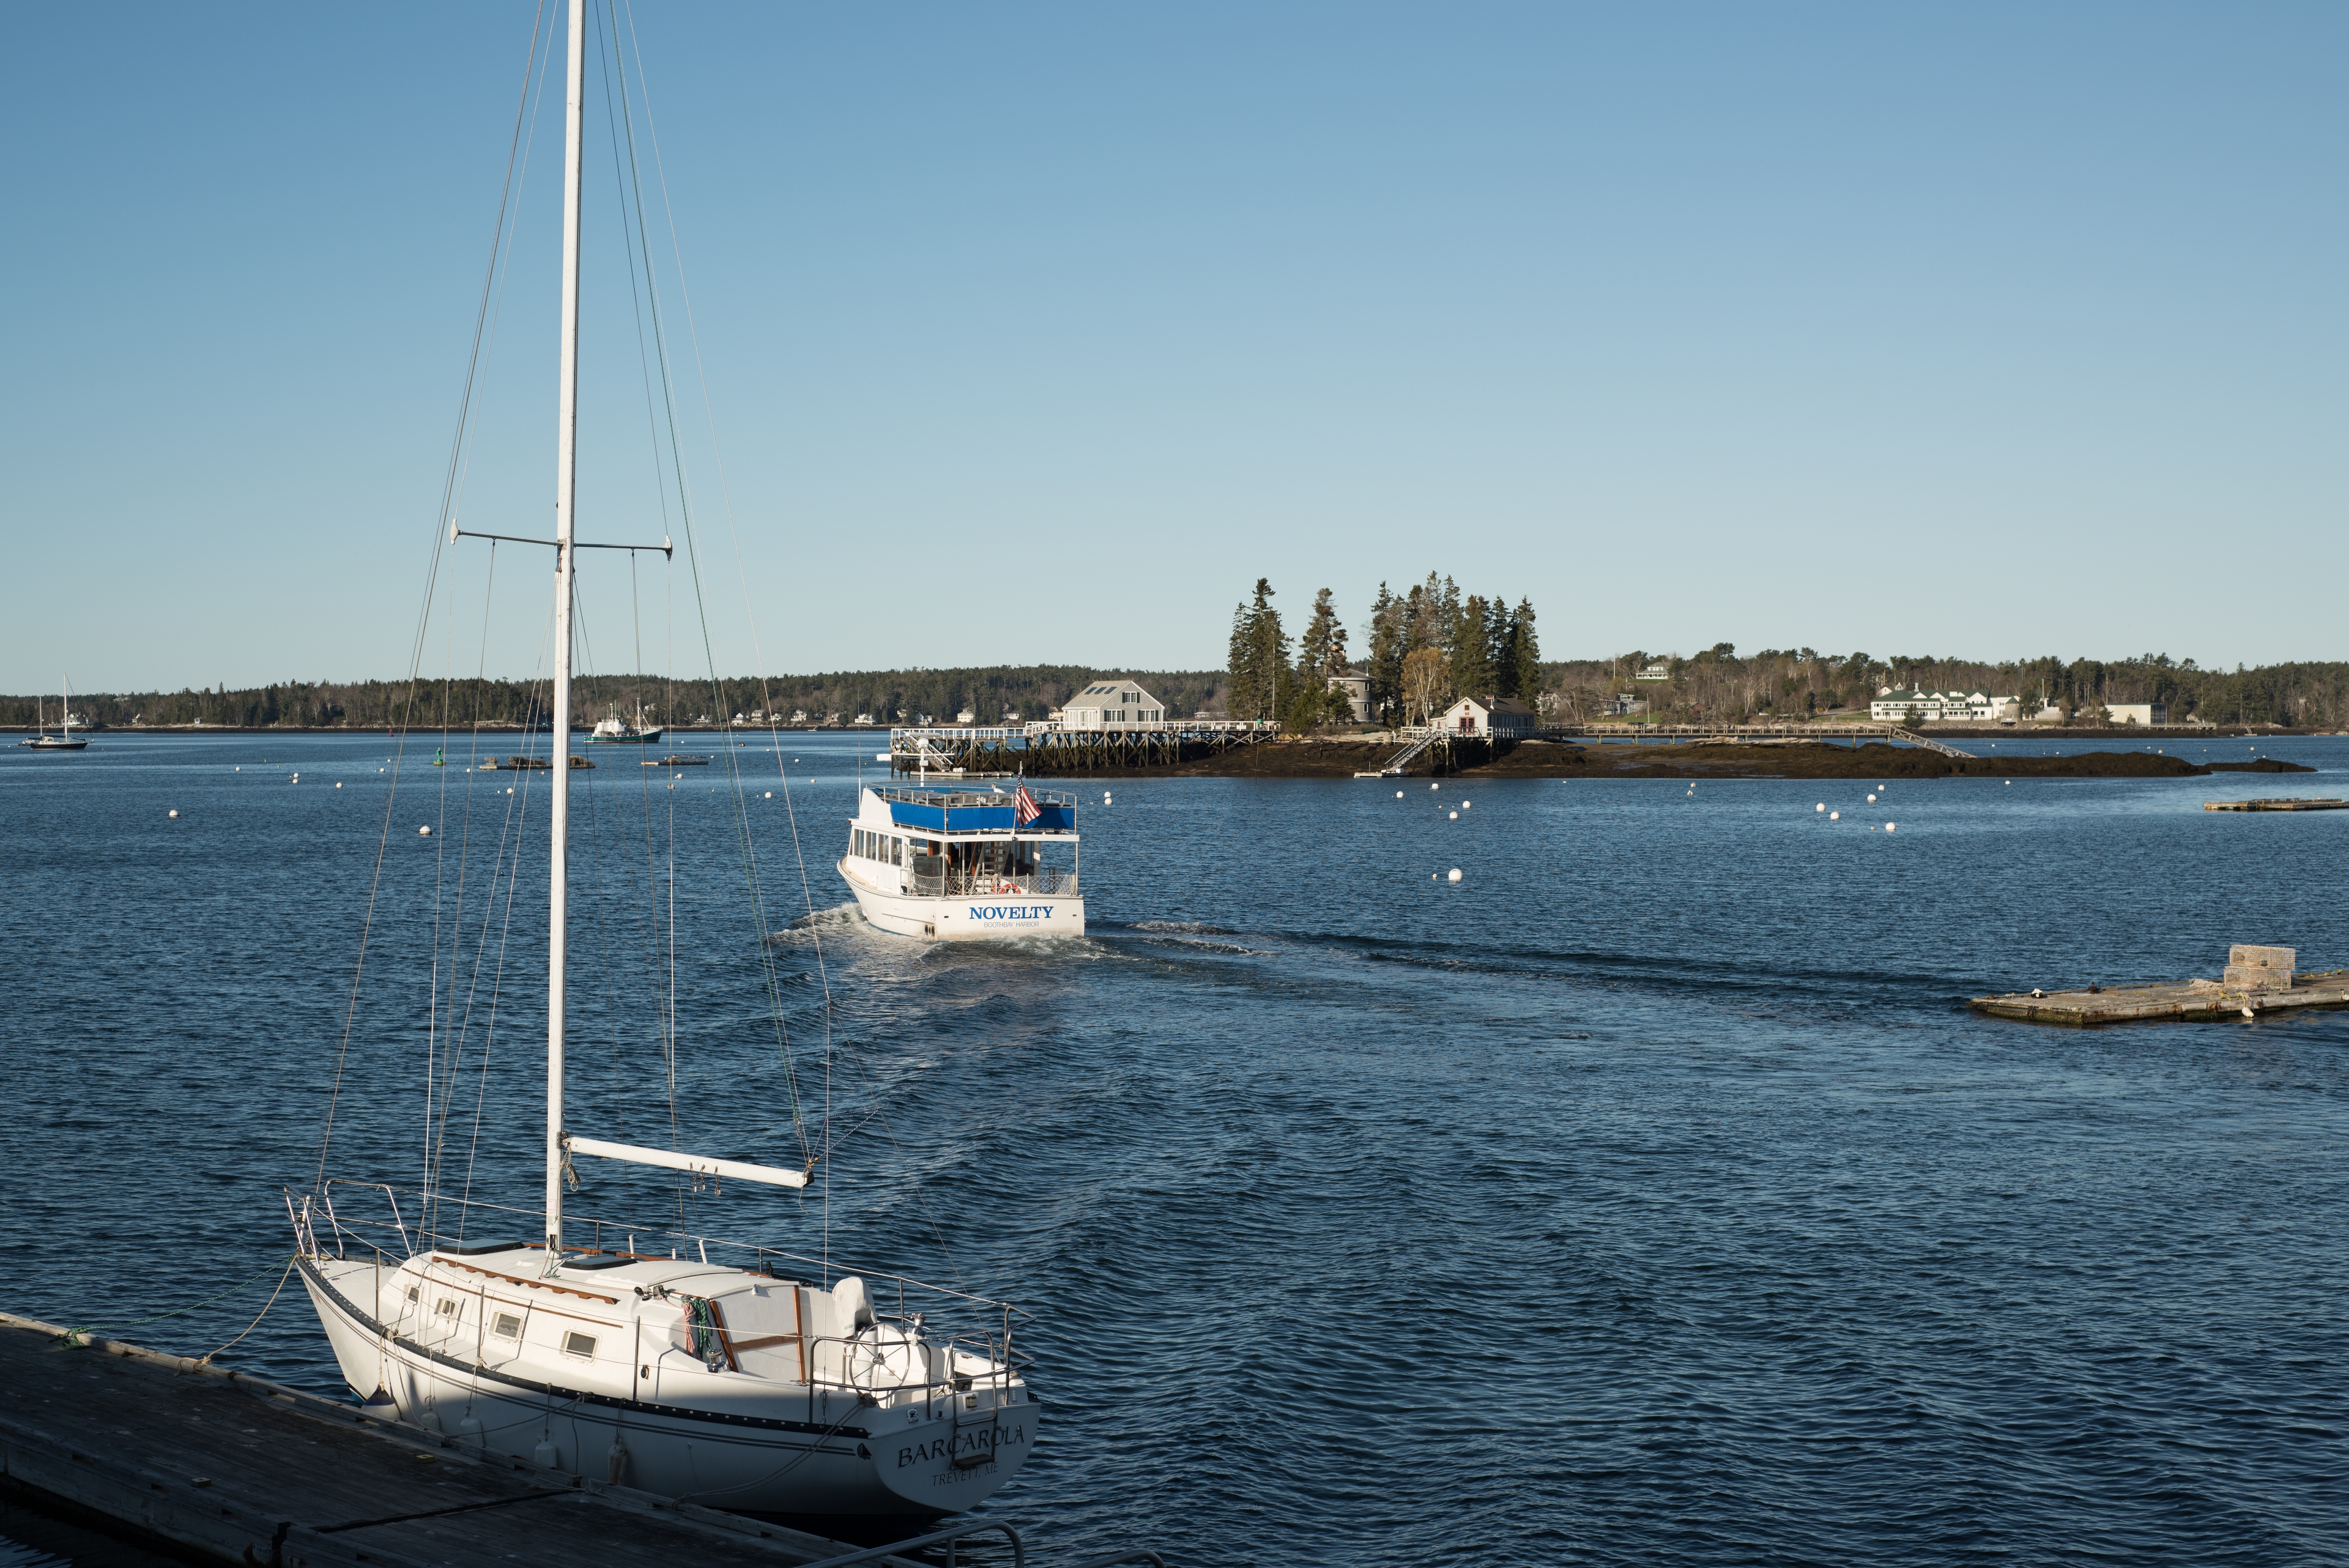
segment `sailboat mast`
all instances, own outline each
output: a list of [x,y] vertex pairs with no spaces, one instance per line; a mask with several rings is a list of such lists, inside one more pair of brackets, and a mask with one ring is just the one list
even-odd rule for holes
[[554,732],[551,816],[545,1227],[548,1272],[555,1268],[562,1242],[567,860],[575,454],[584,103],[585,0],[569,0],[566,84],[564,209],[556,504],[556,580],[553,705]]

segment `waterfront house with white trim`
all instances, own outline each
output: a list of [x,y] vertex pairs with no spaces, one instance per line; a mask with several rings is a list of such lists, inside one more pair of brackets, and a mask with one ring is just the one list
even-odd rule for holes
[[1161,702],[1133,681],[1120,679],[1094,682],[1070,699],[1063,706],[1058,718],[1063,730],[1121,731],[1164,728],[1168,717]]
[[1539,718],[1530,707],[1518,700],[1488,696],[1461,698],[1438,719],[1435,728],[1464,737],[1471,736],[1495,739],[1518,739],[1538,734],[1540,727]]

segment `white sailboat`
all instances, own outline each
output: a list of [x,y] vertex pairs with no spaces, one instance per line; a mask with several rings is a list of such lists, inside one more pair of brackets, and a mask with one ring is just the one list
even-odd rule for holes
[[[1011,1345],[1016,1308],[892,1276],[834,1276],[830,1265],[704,1236],[566,1219],[564,1181],[579,1156],[673,1169],[698,1183],[804,1188],[810,1172],[576,1136],[566,1126],[564,1091],[566,905],[570,769],[552,769],[543,1214],[463,1203],[478,1235],[486,1212],[538,1230],[535,1240],[465,1245],[429,1228],[450,1200],[434,1193],[421,1216],[383,1184],[333,1181],[287,1198],[302,1277],[348,1385],[370,1405],[474,1447],[595,1479],[750,1513],[932,1517],[971,1508],[1014,1475],[1034,1445],[1040,1407]],[[557,735],[570,726],[584,38],[583,0],[571,0],[569,14],[553,713]],[[388,1219],[360,1224],[354,1193],[388,1202]],[[930,1325],[931,1314],[978,1324],[958,1337]]]
[[44,722],[36,717],[36,733],[19,742],[20,747],[43,752],[80,751],[87,749],[88,741],[75,739],[72,734],[72,716],[69,704],[69,686],[61,680],[61,732],[54,737],[47,733]]

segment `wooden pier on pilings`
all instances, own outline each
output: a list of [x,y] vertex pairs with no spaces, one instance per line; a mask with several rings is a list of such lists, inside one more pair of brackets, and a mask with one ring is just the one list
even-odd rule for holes
[[[522,1563],[690,1563],[697,1568],[773,1568],[874,1562],[916,1568],[910,1540],[885,1552],[584,1477],[496,1454],[468,1454],[455,1439],[368,1410],[200,1361],[96,1337],[72,1341],[60,1326],[0,1312],[0,1491],[30,1509],[163,1544],[183,1555],[277,1568],[414,1568]],[[1015,1532],[998,1521],[965,1519],[975,1542]],[[936,1534],[908,1520],[917,1538]]]
[[1065,728],[1050,722],[1000,727],[946,726],[892,729],[889,757],[894,774],[1029,774],[1036,776],[1106,774],[1169,768],[1278,737],[1281,732],[1277,722],[1202,721],[1155,725],[1112,725],[1102,728]]

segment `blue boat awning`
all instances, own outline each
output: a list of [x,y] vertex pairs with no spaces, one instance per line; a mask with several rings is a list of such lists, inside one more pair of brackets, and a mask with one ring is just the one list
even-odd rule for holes
[[1016,826],[1011,804],[952,807],[893,801],[888,804],[893,823],[900,826],[938,832],[1066,832],[1073,829],[1073,809],[1052,805],[1040,806],[1040,815],[1025,826]]

